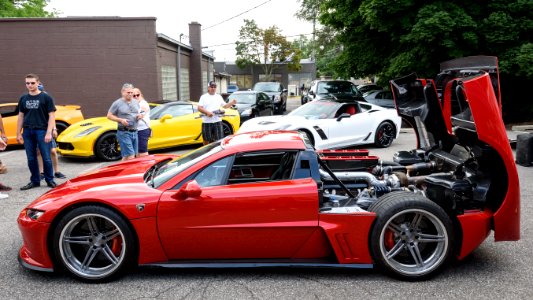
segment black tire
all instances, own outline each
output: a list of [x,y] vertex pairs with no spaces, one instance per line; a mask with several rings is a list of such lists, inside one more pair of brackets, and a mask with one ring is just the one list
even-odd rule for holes
[[52,248],[55,260],[62,270],[77,279],[88,282],[105,282],[115,279],[136,264],[137,254],[134,235],[125,220],[115,212],[107,208],[98,206],[84,206],[75,209],[64,215],[54,228]]
[[68,128],[69,124],[62,122],[60,122],[56,121],[56,125],[57,133],[58,135],[62,133],[64,130]]
[[396,135],[396,131],[395,127],[391,122],[385,121],[380,124],[376,130],[374,142],[375,146],[382,148],[386,148],[390,146],[392,143]]
[[100,159],[106,161],[112,161],[119,160],[121,157],[119,145],[115,132],[106,132],[98,138],[95,144],[94,151],[95,155]]
[[399,192],[385,195],[369,207],[369,211],[376,213],[376,218],[369,236],[370,250],[377,268],[392,276],[405,280],[424,280],[437,274],[453,256],[454,242],[454,233],[452,221],[443,209],[435,203],[422,196],[407,192]]
[[223,132],[224,137],[228,136],[233,134],[233,130],[230,124],[226,123],[227,122],[222,122]]

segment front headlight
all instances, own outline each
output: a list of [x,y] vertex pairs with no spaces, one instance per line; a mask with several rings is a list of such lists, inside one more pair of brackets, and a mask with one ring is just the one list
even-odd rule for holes
[[87,129],[76,135],[76,137],[81,137],[86,136],[97,130],[101,128],[101,126],[94,126],[96,127],[92,127]]
[[27,209],[26,214],[27,217],[33,220],[36,220],[41,217],[44,213],[44,211],[33,209]]
[[281,101],[281,99],[280,95],[276,95],[275,97],[274,95],[274,102],[276,102],[276,103]]
[[251,109],[247,109],[243,111],[242,111],[241,115],[244,116],[248,116],[252,114],[252,109],[250,108]]

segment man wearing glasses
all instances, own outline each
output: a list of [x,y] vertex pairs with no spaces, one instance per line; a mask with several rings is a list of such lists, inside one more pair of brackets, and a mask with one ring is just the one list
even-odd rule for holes
[[199,101],[198,108],[199,111],[204,114],[202,117],[202,128],[203,144],[205,145],[223,138],[223,131],[222,122],[218,114],[223,114],[223,110],[220,108],[228,108],[236,104],[236,100],[234,99],[227,104],[220,95],[216,93],[216,82],[210,81],[208,85],[208,93],[202,95]]
[[121,90],[122,97],[113,102],[107,114],[107,118],[118,123],[117,128],[117,139],[119,143],[122,159],[123,161],[134,158],[138,151],[137,122],[143,117],[139,112],[139,105],[137,101],[132,101],[133,92],[134,86],[129,83],[124,83]]
[[37,148],[40,152],[42,157],[44,175],[47,186],[52,188],[57,185],[54,181],[53,167],[50,152],[50,143],[52,139],[52,131],[55,127],[55,113],[56,109],[53,99],[49,94],[41,92],[38,88],[39,82],[39,77],[35,74],[28,74],[25,78],[25,82],[28,93],[22,96],[19,101],[18,106],[19,111],[17,123],[17,141],[24,145],[27,157],[28,166],[31,173],[30,182],[19,189],[26,190],[40,186],[40,175],[37,154]]

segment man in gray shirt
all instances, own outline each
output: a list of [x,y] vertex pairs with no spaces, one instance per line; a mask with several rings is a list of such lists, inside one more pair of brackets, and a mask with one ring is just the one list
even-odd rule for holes
[[121,91],[122,97],[113,102],[107,114],[107,118],[118,123],[117,132],[117,139],[120,145],[122,160],[133,159],[138,151],[137,126],[137,122],[142,116],[139,112],[139,106],[137,101],[132,101],[133,89],[133,84],[125,83],[122,87]]

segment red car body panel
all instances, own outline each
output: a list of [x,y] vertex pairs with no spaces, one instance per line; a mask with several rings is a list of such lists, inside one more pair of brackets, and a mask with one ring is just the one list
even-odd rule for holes
[[497,100],[491,85],[490,75],[486,74],[471,80],[463,81],[467,98],[472,111],[472,115],[476,125],[476,129],[479,139],[485,142],[494,148],[503,160],[507,171],[508,181],[508,189],[504,201],[494,215],[494,237],[496,241],[515,240],[520,239],[520,201],[519,180],[513,154],[507,137],[506,130],[502,122],[487,122],[482,120],[495,120],[501,118],[501,111]]
[[26,263],[32,266],[46,270],[54,269],[49,253],[46,239],[50,225],[49,223],[37,222],[26,216],[26,210],[24,210],[19,214],[18,223],[23,239],[23,247],[20,248],[19,254],[20,258]]
[[458,216],[458,220],[461,225],[462,231],[462,246],[458,255],[458,259],[463,259],[480,245],[487,237],[491,231],[491,224],[493,216],[493,212],[487,211],[479,212],[478,210],[473,212],[466,212],[464,215]]
[[[158,210],[158,225],[162,244],[169,259],[200,259],[263,258],[292,258],[311,236],[318,226],[318,196],[316,184],[311,178],[295,180],[265,183],[256,183],[209,187],[203,188],[201,197],[178,200],[171,198],[177,191],[168,191],[162,194]],[[205,238],[198,239],[199,235]],[[263,192],[268,189],[268,193]]]
[[372,260],[368,246],[368,235],[375,217],[375,213],[355,213],[351,214],[320,214],[320,225],[327,234],[330,243],[334,250],[339,263],[344,263],[371,264]]

